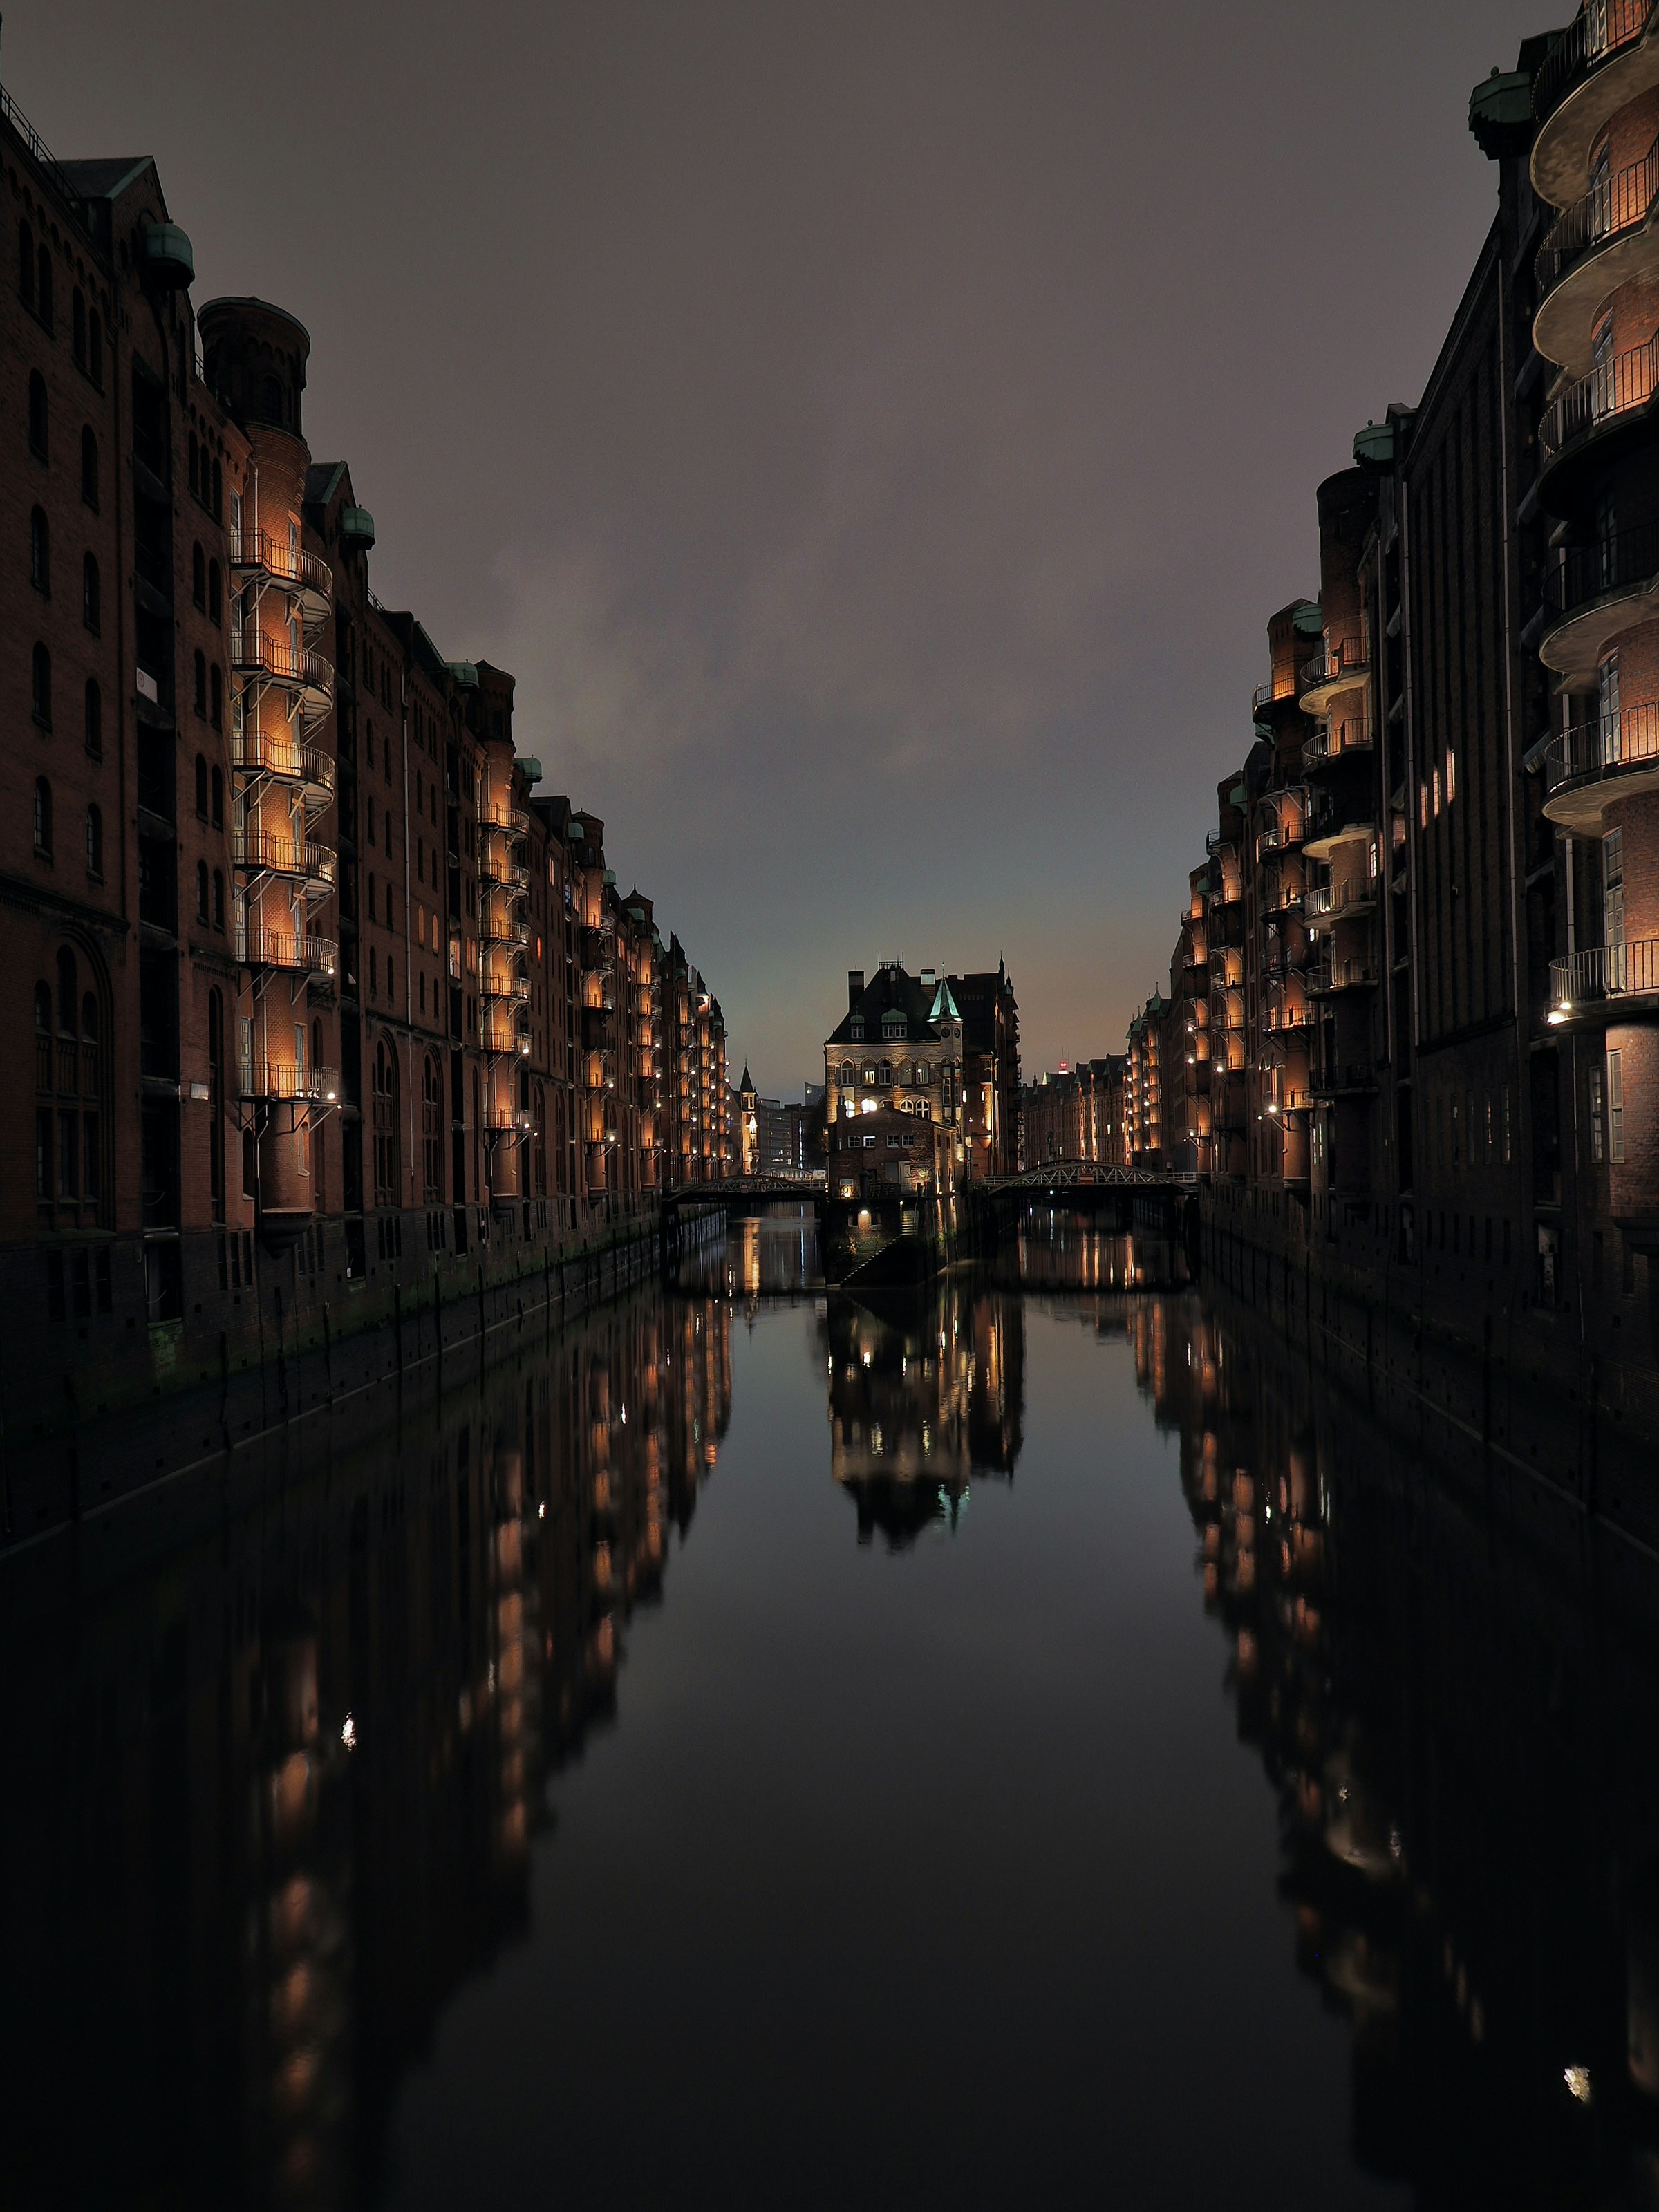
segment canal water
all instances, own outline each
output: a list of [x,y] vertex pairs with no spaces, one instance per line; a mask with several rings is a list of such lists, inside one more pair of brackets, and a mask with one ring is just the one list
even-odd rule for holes
[[1411,1409],[1366,1404],[1197,1291],[1160,1291],[1145,1249],[1041,1216],[994,1275],[952,1277],[930,1294],[859,1302],[821,1289],[810,1218],[743,1223],[674,1286],[625,1298],[445,1398],[389,1394],[369,1429],[297,1438],[247,1510],[166,1521],[161,1497],[0,1567],[0,2204],[186,2207],[1120,2205],[1127,2207],[1650,2205],[1659,2201],[1659,1608],[1653,1564],[1480,1455],[1426,1444]]

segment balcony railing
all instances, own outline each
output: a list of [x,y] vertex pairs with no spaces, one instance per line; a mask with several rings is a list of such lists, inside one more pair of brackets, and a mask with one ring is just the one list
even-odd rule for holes
[[335,674],[333,665],[319,651],[268,635],[248,625],[232,629],[231,665],[238,673],[263,675],[278,682],[297,684],[309,689],[331,692]]
[[1564,547],[1559,562],[1545,577],[1543,604],[1551,613],[1562,616],[1607,594],[1650,582],[1659,571],[1659,523],[1651,522],[1608,533],[1592,544]]
[[1305,743],[1303,750],[1304,767],[1315,768],[1353,753],[1371,751],[1373,745],[1372,726],[1369,717],[1354,717],[1320,729]]
[[491,973],[487,970],[481,978],[481,996],[486,1000],[518,1003],[528,1003],[531,988],[528,979],[507,973]]
[[1310,807],[1306,825],[1306,841],[1310,843],[1348,831],[1357,838],[1374,830],[1375,804],[1368,799],[1356,804],[1342,800],[1335,794],[1321,793]]
[[481,870],[483,879],[488,884],[502,888],[514,894],[527,892],[531,872],[527,864],[491,855]]
[[1375,970],[1368,961],[1352,958],[1340,962],[1319,962],[1306,970],[1306,988],[1311,995],[1325,995],[1351,988],[1374,985],[1377,979]]
[[478,927],[478,935],[482,942],[509,944],[522,947],[529,944],[530,927],[527,919],[521,915],[501,916],[492,913],[481,914]]
[[1314,918],[1340,918],[1346,915],[1370,910],[1376,903],[1376,886],[1366,878],[1351,878],[1340,884],[1319,886],[1310,894],[1308,910]]
[[1329,1062],[1311,1074],[1309,1088],[1311,1096],[1316,1098],[1330,1098],[1343,1095],[1373,1092],[1378,1087],[1376,1070],[1369,1060]]
[[1551,962],[1552,1020],[1559,1020],[1583,1006],[1624,998],[1659,993],[1659,939],[1643,939],[1623,945],[1595,948]]
[[1601,719],[1572,726],[1550,744],[1546,757],[1547,787],[1551,793],[1579,779],[1617,771],[1620,768],[1659,762],[1659,705],[1649,703]]
[[1351,636],[1328,642],[1320,655],[1304,665],[1301,672],[1300,687],[1304,693],[1323,685],[1351,680],[1357,683],[1370,666],[1369,646],[1364,636]]
[[231,852],[234,863],[243,869],[296,876],[318,884],[332,884],[336,861],[332,848],[313,841],[276,836],[257,830],[232,830]]
[[1547,234],[1536,258],[1535,272],[1540,298],[1554,288],[1569,269],[1586,253],[1626,232],[1638,228],[1646,219],[1659,196],[1659,139],[1645,155],[1613,177],[1602,179],[1585,198],[1560,215]]
[[520,805],[493,800],[480,807],[477,817],[481,828],[521,836],[527,832],[530,826],[530,816],[527,809]]
[[264,573],[280,583],[308,589],[327,597],[332,593],[333,578],[329,564],[311,552],[263,531],[254,530],[228,534],[228,552],[231,568],[242,572]]
[[1638,40],[1654,12],[1656,0],[1586,0],[1576,19],[1561,35],[1539,70],[1534,83],[1534,109],[1540,123],[1558,107],[1581,79],[1623,47]]
[[246,1098],[337,1103],[342,1093],[338,1070],[323,1067],[302,1066],[256,1058],[240,1060],[238,1066],[239,1093]]
[[1292,675],[1287,671],[1279,675],[1272,677],[1255,687],[1252,695],[1252,713],[1259,712],[1261,708],[1279,700],[1294,696],[1296,688]]
[[266,774],[283,780],[302,781],[321,791],[332,792],[335,784],[336,765],[331,757],[319,748],[299,744],[285,734],[255,728],[232,732],[230,738],[232,766],[246,774]]
[[1564,389],[1547,407],[1540,421],[1539,436],[1544,452],[1553,459],[1571,443],[1605,424],[1646,406],[1654,396],[1659,365],[1659,333],[1655,337],[1601,363]]
[[235,952],[237,959],[244,964],[329,975],[335,974],[338,950],[335,942],[313,933],[267,925],[257,919],[250,919],[236,934]]

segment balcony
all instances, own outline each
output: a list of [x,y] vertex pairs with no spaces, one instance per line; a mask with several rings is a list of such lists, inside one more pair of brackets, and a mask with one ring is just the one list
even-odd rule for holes
[[506,890],[513,896],[526,894],[529,887],[531,872],[528,864],[492,853],[486,860],[481,870],[483,882]]
[[[1300,1032],[1308,1026],[1309,1014],[1305,1003],[1298,1000],[1267,1007],[1263,1018],[1264,1030],[1271,1036],[1290,1031]],[[1303,977],[1304,984],[1310,982],[1310,975]]]
[[1546,610],[1554,617],[1540,640],[1538,653],[1547,667],[1589,684],[1607,645],[1626,630],[1659,615],[1659,524],[1650,522],[1610,532],[1592,544],[1565,547],[1546,581],[1543,597]]
[[300,782],[307,787],[306,797],[313,806],[320,807],[334,792],[337,765],[331,757],[319,748],[297,744],[288,734],[253,729],[231,733],[230,743],[232,767],[247,775],[266,775],[281,781]]
[[516,805],[500,801],[491,801],[480,807],[477,817],[480,827],[485,830],[520,836],[527,833],[532,823],[528,809]]
[[530,924],[525,916],[481,911],[478,924],[478,934],[481,943],[510,944],[519,947],[527,946],[530,937]]
[[313,624],[325,618],[333,587],[332,572],[325,562],[300,546],[265,532],[255,530],[228,534],[229,566],[235,575],[266,577],[301,600],[301,612]]
[[1310,994],[1317,997],[1328,996],[1352,989],[1373,987],[1379,979],[1370,961],[1361,958],[1350,958],[1340,961],[1322,961],[1306,970],[1305,985]]
[[1602,306],[1614,289],[1628,282],[1650,277],[1659,265],[1659,233],[1650,221],[1659,201],[1659,143],[1641,160],[1600,182],[1556,220],[1538,253],[1535,265],[1540,305],[1534,324],[1534,344],[1543,356],[1583,377],[1593,370],[1592,331]]
[[1595,948],[1551,962],[1550,1024],[1558,1026],[1577,1017],[1614,1018],[1633,1002],[1659,999],[1659,939],[1645,939],[1619,945]]
[[1659,82],[1659,53],[1655,48],[1656,0],[1588,0],[1540,67],[1534,86],[1534,109],[1539,122],[1529,161],[1533,186],[1541,199],[1556,207],[1569,208],[1589,191],[1591,152],[1605,125],[1618,110]]
[[278,836],[255,830],[233,830],[230,840],[232,860],[236,866],[251,873],[276,873],[300,878],[319,890],[333,884],[337,858],[330,847],[312,841]]
[[230,659],[234,672],[254,679],[273,684],[297,696],[304,720],[313,723],[325,715],[331,708],[335,671],[327,658],[313,648],[269,635],[246,624],[232,629]]
[[1613,799],[1659,789],[1659,706],[1647,703],[1607,718],[1573,726],[1551,744],[1546,757],[1547,794],[1543,811],[1549,818],[1577,835],[1600,836],[1605,807]]
[[1252,714],[1258,714],[1265,708],[1279,702],[1292,699],[1295,695],[1296,686],[1291,671],[1285,670],[1273,676],[1255,687],[1252,695]]
[[1651,339],[1601,362],[1559,391],[1540,417],[1539,437],[1542,457],[1539,490],[1545,503],[1557,512],[1572,511],[1577,480],[1586,466],[1598,470],[1633,444],[1644,443],[1650,433],[1650,404],[1659,386],[1659,333]]
[[483,1000],[514,1004],[527,1004],[532,987],[527,978],[507,972],[486,970],[481,977],[480,995]]
[[485,1130],[496,1133],[511,1133],[527,1135],[532,1127],[532,1118],[529,1111],[515,1108],[511,1103],[493,1099],[485,1102],[483,1108],[483,1126]]
[[487,1011],[481,1021],[481,1047],[485,1054],[492,1056],[510,1055],[527,1057],[531,1050],[531,1035],[528,1029],[518,1026],[511,1014],[491,1013]]
[[1315,1100],[1328,1102],[1343,1097],[1374,1094],[1378,1087],[1376,1071],[1368,1060],[1329,1063],[1312,1073],[1309,1085],[1310,1097]]
[[1370,672],[1369,642],[1362,636],[1351,636],[1328,642],[1321,654],[1304,665],[1301,672],[1300,707],[1304,713],[1316,715],[1327,714],[1332,699],[1364,684]]
[[1368,717],[1354,716],[1321,728],[1304,744],[1303,756],[1304,768],[1313,772],[1352,755],[1370,755],[1373,749],[1373,727]]
[[340,1076],[336,1069],[303,1066],[256,1058],[238,1062],[239,1095],[249,1100],[308,1101],[333,1105],[342,1096]]
[[1346,842],[1370,837],[1375,834],[1374,802],[1368,794],[1349,799],[1339,792],[1322,792],[1316,796],[1310,808],[1304,850],[1310,860],[1328,860],[1334,849]]
[[1311,893],[1308,903],[1309,925],[1313,930],[1328,929],[1338,921],[1366,915],[1374,910],[1376,899],[1376,885],[1368,878],[1351,878],[1342,883],[1319,886]]
[[332,976],[336,971],[337,947],[335,942],[316,934],[266,924],[257,917],[249,919],[236,934],[235,957],[244,965]]

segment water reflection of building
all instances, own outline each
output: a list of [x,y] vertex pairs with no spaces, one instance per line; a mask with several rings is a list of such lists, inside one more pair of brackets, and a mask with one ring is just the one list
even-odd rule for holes
[[956,1525],[975,1474],[1012,1477],[1021,1445],[1024,1405],[1024,1311],[1018,1295],[951,1276],[923,1291],[855,1297],[835,1292],[827,1300],[822,1334],[828,1376],[832,1475],[856,1501],[859,1541],[869,1542],[878,1528],[892,1548],[901,1547],[932,1524]]
[[1133,1300],[1123,1310],[1141,1385],[1180,1442],[1181,1480],[1196,1532],[1200,1587],[1231,1650],[1227,1679],[1242,1739],[1255,1746],[1280,1803],[1280,1892],[1293,1911],[1297,1961],[1352,2024],[1353,2152],[1370,2172],[1411,2182],[1419,2205],[1659,2202],[1659,1826],[1650,1720],[1659,1698],[1659,1585],[1652,1564],[1567,1511],[1534,1483],[1481,1456],[1393,1435],[1379,1412],[1329,1395],[1243,1311],[1222,1322],[1189,1297]]
[[[544,1782],[614,1708],[629,1620],[660,1589],[672,1528],[685,1532],[730,1419],[730,1311],[705,1300],[620,1303],[486,1383],[441,1402],[366,1409],[360,1440],[307,1433],[303,1459],[236,1470],[275,1504],[176,1557],[167,1574],[125,1580],[88,1561],[72,1647],[32,1612],[30,1563],[12,1559],[0,1589],[0,1715],[9,1782],[0,1952],[4,2045],[0,2079],[0,2202],[333,2207],[373,2198],[386,2113],[450,1995],[526,1928],[530,1838],[544,1819]],[[121,1541],[142,1548],[150,1534],[137,1510],[121,1523]]]

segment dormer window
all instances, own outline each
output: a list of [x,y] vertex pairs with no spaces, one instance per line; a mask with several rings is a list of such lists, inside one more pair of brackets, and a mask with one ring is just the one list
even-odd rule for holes
[[851,1041],[862,1042],[865,1035],[865,1023],[862,1016],[856,1015],[850,1017],[849,1031]]
[[889,1013],[884,1017],[883,1028],[884,1038],[905,1038],[908,1027],[907,1018],[901,1011]]

